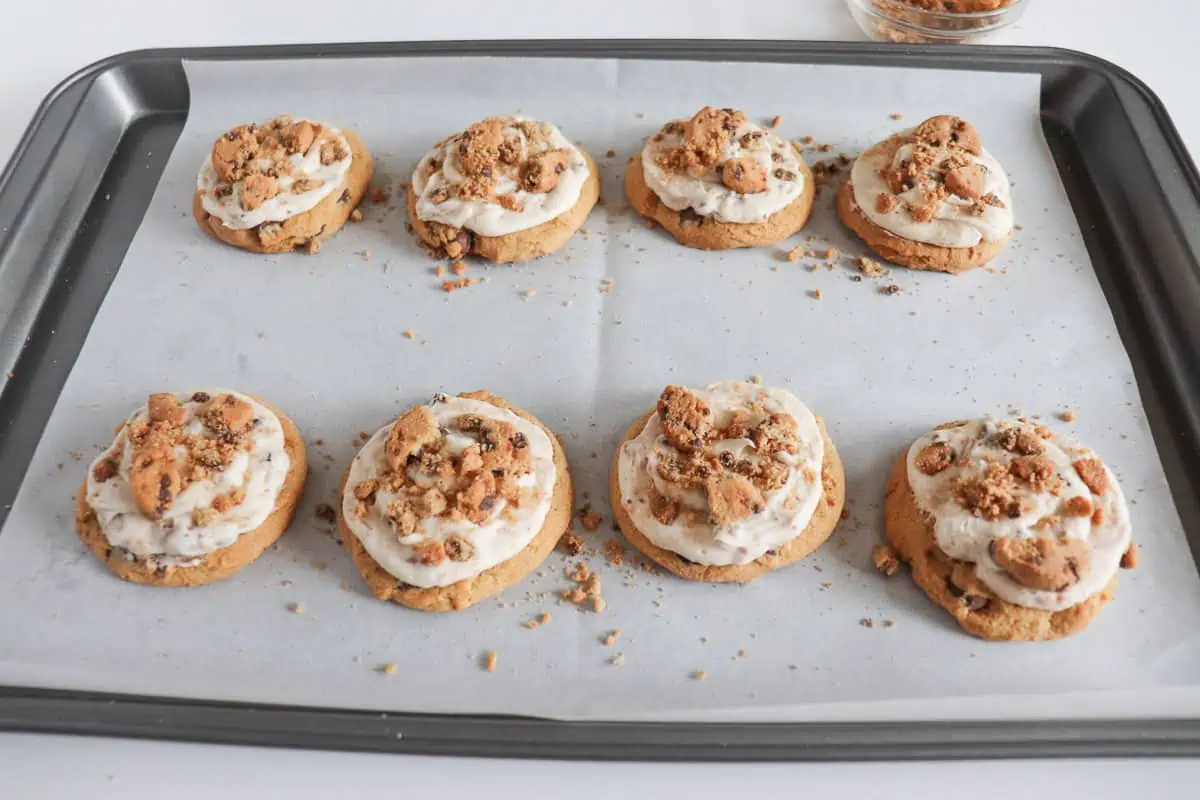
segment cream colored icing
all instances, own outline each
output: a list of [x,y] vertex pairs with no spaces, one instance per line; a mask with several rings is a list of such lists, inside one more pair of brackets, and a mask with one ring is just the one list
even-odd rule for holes
[[[292,166],[291,173],[281,173],[278,178],[280,192],[253,210],[243,209],[241,203],[242,181],[234,182],[232,193],[219,198],[213,193],[220,183],[210,156],[203,162],[197,178],[197,188],[201,193],[201,203],[207,213],[218,218],[228,228],[237,230],[250,229],[267,222],[281,222],[312,209],[334,191],[343,192],[345,179],[353,159],[349,143],[340,130],[329,126],[324,126],[321,135],[305,153],[297,153],[286,156]],[[347,156],[326,166],[320,163],[321,144],[332,139],[341,144]],[[322,180],[323,185],[297,194],[290,191],[290,187],[301,178]],[[298,123],[306,120],[297,118],[292,121]]]
[[[510,195],[521,206],[520,210],[509,210],[498,203],[477,199],[466,200],[452,196],[440,203],[433,202],[434,193],[443,188],[451,188],[467,179],[461,169],[456,145],[461,141],[462,133],[451,136],[435,145],[419,162],[413,174],[412,186],[417,198],[417,215],[419,219],[465,229],[484,236],[502,236],[535,227],[563,214],[575,205],[590,174],[590,169],[582,151],[568,140],[556,126],[518,116],[505,116],[502,131],[506,139],[516,138],[520,143],[520,160],[556,149],[566,150],[568,162],[555,187],[548,192],[530,192],[521,188],[513,178],[503,175],[497,176],[495,195]],[[516,123],[523,121],[541,125],[546,134],[545,139],[535,147]],[[431,163],[441,158],[441,168],[433,171]]]
[[[725,186],[715,169],[702,177],[672,172],[659,165],[658,160],[683,141],[683,131],[668,133],[665,128],[646,142],[641,154],[642,165],[647,185],[668,208],[677,211],[690,210],[700,216],[731,223],[751,223],[764,221],[800,197],[805,190],[805,177],[800,165],[800,157],[792,144],[771,130],[747,121],[732,134],[721,158],[722,162],[732,158],[750,157],[767,168],[767,187],[765,191],[748,194],[739,193]],[[742,140],[746,134],[756,132],[762,135],[747,146]]]
[[[228,393],[252,405],[256,422],[251,430],[252,449],[237,452],[229,465],[187,486],[158,520],[146,516],[136,505],[129,481],[134,449],[127,441],[128,425],[149,418],[145,405],[133,412],[120,429],[113,444],[94,461],[88,473],[86,499],[95,512],[99,526],[110,544],[134,556],[183,567],[235,542],[239,536],[260,526],[273,511],[291,465],[280,420],[270,409],[246,395],[224,389],[211,389],[206,392],[213,397]],[[214,498],[241,487],[246,498],[205,526],[194,525],[192,511],[210,507]],[[193,392],[177,395],[186,411],[184,427],[188,433],[201,434],[206,429],[198,415],[206,403],[192,400]],[[94,476],[97,465],[121,451],[117,474],[101,483]],[[183,459],[183,452],[177,449],[177,458]]]
[[[917,506],[934,518],[936,543],[950,557],[975,564],[977,577],[1001,599],[1020,606],[1056,612],[1074,606],[1105,587],[1113,577],[1132,538],[1127,504],[1114,475],[1106,468],[1109,486],[1102,496],[1093,496],[1072,465],[1081,458],[1096,458],[1094,453],[1058,434],[1044,441],[1044,457],[1052,461],[1063,486],[1059,494],[1027,490],[1020,495],[1022,503],[1020,516],[991,521],[975,515],[956,501],[954,487],[959,478],[981,472],[989,463],[988,458],[1006,464],[1015,456],[994,443],[991,438],[996,432],[1015,425],[1033,432],[1036,426],[1015,420],[981,419],[953,428],[933,431],[917,440],[907,452],[907,474]],[[993,538],[1029,539],[1041,535],[1058,536],[1090,542],[1092,549],[1090,561],[1077,582],[1060,592],[1036,590],[1019,584],[995,563],[988,551]],[[917,456],[925,446],[941,441],[951,445],[956,457],[950,466],[935,475],[927,475],[916,467]],[[1102,521],[1096,525],[1090,516],[1073,517],[1061,515],[1062,505],[1072,497],[1087,497],[1101,511]],[[1050,529],[1035,530],[1034,525],[1045,516],[1054,520]]]
[[[750,411],[751,404],[761,404],[761,408],[752,412],[752,426],[771,413],[787,413],[797,421],[798,453],[780,452],[774,456],[789,467],[786,481],[781,488],[765,494],[766,506],[761,512],[726,526],[716,526],[709,517],[705,491],[698,489],[685,490],[667,482],[658,474],[657,465],[676,451],[665,441],[660,415],[652,414],[639,434],[622,445],[618,462],[618,483],[622,503],[638,530],[652,543],[699,564],[716,566],[748,563],[785,544],[800,534],[807,526],[823,494],[821,474],[825,448],[814,414],[787,390],[737,382],[727,382],[690,390],[712,408],[713,427],[724,427],[732,410]],[[664,524],[653,515],[648,495],[650,486],[685,509],[671,524]],[[731,452],[735,458],[754,460],[770,456],[759,456],[751,439],[740,438],[716,442],[718,452]]]
[[[356,536],[369,554],[390,574],[403,582],[423,588],[446,586],[475,575],[514,556],[527,546],[540,530],[550,509],[557,475],[551,439],[541,427],[506,409],[475,399],[439,396],[429,407],[440,427],[446,430],[446,445],[451,453],[460,452],[476,440],[450,429],[454,420],[465,413],[509,423],[518,432],[524,434],[530,447],[532,471],[520,479],[521,485],[536,489],[536,502],[517,508],[500,497],[487,520],[477,525],[465,519],[434,517],[420,519],[416,533],[400,538],[386,516],[387,503],[396,496],[380,489],[365,519],[355,515],[357,503],[353,488],[361,482],[378,476],[387,469],[385,447],[392,428],[391,422],[372,435],[353,460],[342,499],[342,514],[352,534]],[[474,551],[466,561],[445,560],[438,564],[423,564],[416,560],[416,546],[432,541],[444,542],[454,535],[467,539]],[[429,480],[415,471],[408,473],[418,484]]]
[[[1011,234],[1014,223],[1010,184],[1004,169],[996,159],[984,149],[979,156],[963,153],[971,163],[980,165],[986,170],[982,194],[994,194],[1004,206],[987,205],[979,215],[971,213],[972,201],[951,194],[940,203],[933,219],[927,222],[914,221],[904,204],[920,202],[922,189],[933,187],[928,183],[921,183],[898,195],[893,195],[881,173],[885,168],[898,165],[912,155],[912,144],[905,144],[898,148],[890,162],[881,146],[872,148],[855,161],[851,171],[851,179],[855,202],[870,221],[901,238],[944,247],[971,247],[983,242],[999,242]],[[891,211],[882,214],[876,207],[876,198],[882,193],[894,197],[899,201]],[[905,136],[912,134],[910,129],[898,135]]]

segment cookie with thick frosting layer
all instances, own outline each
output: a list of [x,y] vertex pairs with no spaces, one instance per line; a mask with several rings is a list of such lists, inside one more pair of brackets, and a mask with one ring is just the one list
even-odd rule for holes
[[712,250],[766,246],[782,241],[802,228],[811,213],[815,192],[814,176],[796,146],[770,129],[753,124],[740,110],[705,108],[688,120],[673,120],[648,139],[641,152],[629,162],[625,177],[626,194],[635,211],[662,226],[679,242],[693,248]]
[[1043,426],[1022,420],[977,420],[943,425],[918,440],[893,466],[886,488],[886,534],[897,556],[910,566],[913,580],[969,633],[991,640],[1046,640],[1070,635],[1084,629],[1115,593],[1118,569],[1136,564],[1127,505],[1114,476],[1094,453]]
[[549,123],[515,116],[490,117],[437,143],[417,165],[407,195],[409,220],[415,234],[437,255],[456,259],[472,254],[500,264],[531,259],[559,250],[582,225],[599,197],[599,172],[592,158]]
[[213,390],[181,394],[158,393],[120,425],[114,443],[93,462],[75,501],[76,530],[81,539],[116,574],[126,581],[159,586],[189,586],[205,584],[227,577],[259,557],[288,527],[302,496],[307,471],[306,446],[290,418],[261,399],[231,391]]
[[692,580],[745,582],[805,557],[828,539],[840,518],[844,502],[844,470],[823,422],[788,392],[744,383],[723,383],[694,391],[670,385],[661,395],[656,409],[639,418],[624,436],[615,453],[610,474],[610,494],[615,517],[625,538],[644,554],[673,573]]
[[323,242],[342,228],[369,188],[373,172],[373,160],[360,138],[352,131],[307,120],[283,116],[261,125],[242,125],[222,135],[201,168],[193,201],[193,216],[202,229],[220,241],[255,253],[278,253],[299,250],[314,254]]
[[937,116],[872,146],[857,159],[836,197],[839,218],[878,254],[894,264],[913,268],[955,273],[985,265],[1002,250],[1014,229],[1009,181],[1001,165],[983,147],[978,133],[970,123],[953,116]]
[[570,524],[573,501],[572,482],[565,455],[556,437],[535,417],[482,390],[454,397],[440,395],[430,405],[416,406],[372,435],[344,472],[338,530],[353,560],[375,597],[424,611],[462,610],[522,580],[547,557]]

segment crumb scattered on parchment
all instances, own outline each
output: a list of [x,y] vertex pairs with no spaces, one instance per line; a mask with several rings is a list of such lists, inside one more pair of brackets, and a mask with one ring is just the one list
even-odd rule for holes
[[524,622],[523,626],[528,629],[534,629],[548,623],[551,619],[551,615],[546,612],[542,612],[535,617],[529,619]]
[[606,151],[605,156],[607,158],[612,158],[616,156],[616,154],[615,150],[609,149],[611,150]]
[[605,635],[601,640],[602,644],[606,647],[612,647],[622,632],[618,629],[614,629]]
[[875,568],[886,576],[890,576],[896,573],[900,566],[900,561],[895,551],[888,545],[877,545],[873,548],[872,555],[872,561]]
[[318,503],[315,508],[315,516],[322,521],[331,524],[336,523],[337,519],[336,512],[332,505],[328,503]]
[[808,291],[809,296],[815,299],[821,299],[823,295],[821,289],[817,288]]
[[305,613],[305,607],[303,603],[297,602],[292,602],[287,605],[287,610],[293,613],[297,614],[301,614]]
[[815,141],[813,136],[804,136],[800,141],[804,144],[811,144]]
[[895,620],[887,619],[882,621],[883,627],[888,628],[895,627],[896,624]]
[[1077,419],[1077,415],[1075,411],[1070,409],[1065,409],[1057,414],[1059,419],[1064,422],[1072,422]]
[[613,666],[618,667],[624,666],[625,662],[625,653],[619,652],[609,659],[609,664]]
[[879,291],[884,295],[893,296],[902,292],[902,288],[898,285],[893,283],[889,283],[881,287]]
[[605,557],[608,563],[614,566],[619,566],[623,564],[624,558],[624,548],[620,541],[613,539],[605,543],[604,550]]
[[524,297],[528,298],[532,297],[536,294],[536,290],[532,289],[527,289],[522,292]]
[[467,265],[461,260],[454,260],[451,265],[451,269],[452,273],[458,276],[464,275],[467,271]]
[[591,571],[587,564],[582,562],[577,562],[567,569],[567,577],[576,584],[575,588],[561,590],[560,595],[563,599],[580,606],[590,605],[593,611],[598,613],[604,611],[607,605],[602,595],[602,585],[599,576]]
[[437,277],[441,277],[445,275],[445,269],[444,265],[438,264],[434,269],[434,275]]
[[396,673],[398,669],[397,663],[389,661],[376,667],[376,671],[381,674],[388,675],[392,675]]
[[414,339],[416,335],[412,329],[407,329],[403,332],[403,336],[407,339]]
[[823,253],[824,260],[828,262],[832,262],[836,260],[840,252],[835,247],[830,247]]
[[822,582],[819,587],[819,591],[826,591],[833,587],[833,582]]
[[363,218],[362,212],[357,208],[356,208],[351,211],[349,218],[351,222],[356,223],[361,222]]
[[1018,231],[1023,231],[1024,229],[1022,225],[1018,224],[1014,224],[1014,229]]
[[864,627],[869,628],[874,628],[875,624],[874,620],[868,617],[864,617],[859,620],[859,624]]
[[598,529],[603,520],[601,515],[591,510],[590,505],[585,505],[578,513],[580,522],[586,531],[593,532]]
[[772,120],[770,124],[770,128],[778,128],[782,120],[781,115],[775,115]]
[[889,118],[893,120],[900,120],[903,118],[903,114],[895,112],[889,114]]
[[832,152],[835,148],[833,144],[825,143],[817,146],[817,149],[821,152]]
[[749,378],[749,382],[753,384],[761,385],[763,380],[761,375],[751,375]]
[[867,257],[860,257],[856,263],[862,273],[866,276],[872,278],[882,277],[887,274],[887,270],[879,263]]
[[387,202],[390,197],[390,191],[377,187],[373,187],[370,192],[370,201],[378,204]]
[[1140,561],[1140,546],[1135,542],[1130,544],[1126,551],[1122,555],[1119,563],[1121,568],[1126,569],[1136,568]]
[[739,649],[737,655],[738,658],[747,658],[748,654],[747,650],[743,649]]
[[559,542],[559,548],[564,552],[570,555],[578,555],[583,551],[584,547],[582,539],[576,533],[568,532],[563,535]]
[[484,658],[483,667],[486,671],[490,673],[495,671],[498,661],[498,651],[493,650],[487,652]]
[[801,244],[787,251],[785,255],[786,260],[793,263],[798,261],[805,256],[805,251],[803,245]]
[[702,681],[706,680],[707,676],[707,672],[703,670],[694,670],[690,677],[694,680],[698,681]]

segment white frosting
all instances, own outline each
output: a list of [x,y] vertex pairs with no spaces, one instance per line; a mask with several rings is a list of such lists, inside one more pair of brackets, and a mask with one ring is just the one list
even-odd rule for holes
[[[442,516],[420,519],[415,534],[401,538],[386,517],[387,503],[397,495],[379,489],[366,517],[357,517],[354,487],[364,480],[377,477],[387,469],[385,447],[392,428],[391,423],[378,430],[364,445],[351,464],[342,500],[342,515],[349,528],[372,557],[389,573],[405,583],[420,587],[446,586],[473,576],[516,555],[537,535],[549,511],[557,477],[551,440],[541,427],[507,410],[479,400],[454,397],[441,397],[429,406],[440,428],[447,429],[446,445],[451,453],[460,452],[476,440],[452,430],[453,421],[461,415],[470,414],[507,423],[527,438],[533,471],[521,477],[520,484],[536,489],[536,501],[517,508],[499,496],[489,517],[481,524]],[[444,542],[455,534],[472,545],[473,553],[466,561],[445,560],[438,564],[421,564],[415,557],[417,546],[432,541]],[[417,484],[431,480],[413,470],[408,474]]]
[[[668,208],[677,211],[690,209],[698,215],[730,223],[751,223],[764,221],[800,197],[806,187],[799,154],[791,144],[773,131],[746,121],[733,134],[720,158],[720,163],[732,158],[751,157],[767,169],[767,189],[761,192],[743,194],[726,187],[715,169],[700,177],[670,171],[659,165],[659,160],[683,141],[682,121],[678,121],[679,130],[669,133],[665,129],[648,140],[641,153],[642,165],[647,185]],[[744,135],[756,132],[762,135],[747,146],[742,141]]]
[[[231,193],[223,197],[217,197],[214,191],[221,183],[213,166],[211,157],[205,158],[197,178],[197,188],[201,193],[201,203],[207,213],[218,218],[228,228],[237,230],[250,229],[267,222],[281,222],[312,209],[334,191],[343,192],[345,178],[353,159],[349,143],[340,130],[325,125],[320,135],[306,153],[297,153],[286,156],[292,167],[290,173],[282,173],[277,177],[280,192],[251,211],[241,206],[242,181],[235,182]],[[321,163],[320,153],[322,143],[333,140],[339,143],[347,155],[342,159],[327,165]],[[300,193],[292,193],[289,188],[298,180],[304,178],[324,181],[320,186]],[[306,120],[297,118],[292,121],[298,123]],[[269,166],[264,160],[262,166]]]
[[[442,188],[452,188],[466,180],[459,161],[457,145],[463,134],[451,136],[435,145],[418,164],[413,174],[412,187],[417,197],[416,213],[419,219],[465,229],[484,236],[501,236],[535,227],[563,214],[575,205],[590,174],[590,169],[582,151],[568,140],[556,126],[516,116],[501,117],[504,123],[502,128],[505,139],[520,140],[520,162],[531,156],[557,149],[567,151],[568,160],[565,170],[560,174],[557,186],[548,192],[530,192],[521,188],[512,176],[498,173],[494,191],[495,195],[510,195],[520,206],[520,210],[509,210],[498,203],[477,199],[465,200],[452,195],[441,203],[434,203],[433,194]],[[542,126],[547,136],[535,146],[518,126],[517,122],[533,122]],[[442,166],[435,170],[432,165],[439,158]]]
[[[907,143],[898,148],[890,162],[885,149],[878,145],[870,149],[854,162],[850,176],[855,202],[870,221],[901,238],[944,247],[972,247],[983,241],[992,242],[1001,241],[1011,234],[1014,222],[1009,180],[1003,168],[995,158],[984,149],[979,157],[968,153],[963,154],[970,162],[982,166],[985,170],[982,195],[994,194],[1004,206],[986,205],[981,215],[972,213],[973,201],[950,194],[941,201],[932,220],[925,222],[914,222],[904,203],[920,203],[923,188],[932,188],[931,183],[920,183],[898,195],[893,195],[881,173],[886,168],[898,165],[911,156],[913,147]],[[876,207],[876,199],[881,192],[899,200],[891,211],[882,214]],[[911,130],[898,135],[903,136],[911,134]]]
[[[956,501],[954,487],[960,478],[981,472],[989,463],[988,459],[1007,464],[1014,456],[990,440],[996,431],[1015,425],[1033,432],[1035,426],[1017,421],[984,419],[930,433],[917,440],[907,452],[907,474],[917,506],[934,518],[936,543],[949,557],[975,564],[977,577],[1002,600],[1025,607],[1051,611],[1068,609],[1104,588],[1115,574],[1132,537],[1127,505],[1114,475],[1105,467],[1109,484],[1103,496],[1093,496],[1072,465],[1077,460],[1097,457],[1091,452],[1057,434],[1042,442],[1046,451],[1040,455],[1050,460],[1063,487],[1059,493],[1023,491],[1020,516],[989,521],[976,515]],[[1081,569],[1079,581],[1060,592],[1035,589],[1019,584],[993,561],[988,547],[994,538],[1030,539],[1040,536],[1057,536],[1089,542],[1092,549],[1087,569]],[[925,446],[937,442],[947,442],[956,454],[952,465],[931,477],[916,467],[917,456]],[[1087,498],[1102,514],[1101,524],[1093,524],[1091,516],[1066,516],[1061,513],[1063,504],[1073,497]],[[1039,530],[1033,526],[1045,517],[1052,520],[1050,527]]]
[[[86,497],[97,518],[100,528],[111,545],[137,557],[151,559],[160,563],[184,566],[235,542],[239,536],[260,526],[273,511],[291,465],[280,420],[271,410],[248,396],[225,389],[211,389],[209,395],[229,394],[251,404],[256,422],[251,431],[253,445],[249,451],[239,450],[225,469],[215,469],[207,478],[190,483],[158,519],[151,519],[137,507],[129,481],[134,452],[127,436],[130,425],[148,418],[145,405],[133,412],[119,431],[113,445],[94,461],[88,473]],[[192,511],[210,507],[215,497],[240,488],[246,493],[243,501],[217,516],[209,525],[197,526],[192,519]],[[186,411],[184,431],[200,435],[206,430],[198,414],[206,404],[191,400],[192,392],[178,395]],[[117,474],[100,483],[93,476],[98,465],[121,451]],[[182,459],[184,453],[177,448],[176,457]]]
[[[710,518],[704,489],[685,489],[667,482],[658,474],[657,466],[676,452],[664,437],[661,417],[656,413],[651,415],[639,435],[623,444],[618,459],[618,479],[621,501],[637,529],[654,544],[703,565],[745,564],[789,542],[805,530],[823,494],[821,471],[825,449],[815,417],[807,407],[786,390],[730,381],[690,391],[706,402],[712,410],[713,428],[725,427],[733,410],[751,411],[751,427],[770,414],[781,412],[790,415],[797,423],[798,452],[793,455],[782,451],[773,456],[758,455],[752,440],[744,438],[722,440],[713,445],[718,452],[731,452],[736,459],[776,458],[789,467],[786,481],[779,489],[765,493],[765,509],[730,525],[716,526]],[[653,516],[649,488],[679,503],[683,512],[668,525]],[[751,404],[762,404],[757,410],[750,410]]]

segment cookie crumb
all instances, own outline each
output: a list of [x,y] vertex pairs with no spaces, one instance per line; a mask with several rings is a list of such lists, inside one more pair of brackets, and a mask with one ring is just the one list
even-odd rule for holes
[[377,187],[373,187],[370,192],[370,198],[371,202],[379,204],[387,202],[390,197],[390,191]]
[[896,623],[894,620],[889,619],[883,620],[882,625],[886,628],[890,628],[895,627]]
[[832,262],[836,260],[839,255],[839,251],[835,247],[830,247],[825,251],[823,255],[824,259],[828,262]]
[[808,291],[809,296],[813,298],[818,300],[822,299],[823,294],[821,289],[818,288]]
[[886,284],[879,289],[880,293],[889,296],[893,296],[902,292],[902,288],[898,285],[894,284]]
[[592,603],[593,611],[597,613],[603,612],[607,606],[606,602],[603,597],[599,595],[592,596]]
[[356,223],[363,221],[363,213],[358,209],[356,208],[351,211],[349,218],[351,222]]
[[900,566],[900,561],[895,551],[888,545],[877,545],[873,548],[872,555],[872,559],[874,567],[886,576],[892,576],[897,572]]
[[624,556],[624,546],[617,540],[613,539],[605,543],[604,550],[605,557],[609,564],[619,566],[623,564]]
[[805,256],[805,251],[803,245],[798,245],[785,253],[785,257],[788,262],[795,263]]
[[1120,567],[1124,569],[1132,569],[1138,566],[1140,559],[1140,549],[1137,543],[1131,543],[1121,557],[1120,562]]
[[493,650],[486,653],[484,660],[484,669],[490,673],[495,671],[498,661],[498,651]]
[[412,329],[407,329],[403,332],[403,336],[407,339],[414,339],[416,335]]
[[397,663],[390,661],[376,667],[376,671],[381,674],[388,675],[392,675],[396,673],[398,669]]
[[532,289],[528,289],[523,292],[523,295],[527,298],[535,296],[536,290]]
[[578,516],[582,525],[586,531],[593,532],[597,530],[604,519],[600,514],[591,511],[590,506],[585,506],[580,511]]
[[749,382],[756,385],[761,385],[763,380],[761,375],[751,375],[749,378]]
[[1077,419],[1077,415],[1075,411],[1070,409],[1065,409],[1058,413],[1057,416],[1061,421],[1070,423]]
[[625,657],[624,653],[617,653],[610,659],[608,663],[613,666],[618,667],[624,666],[625,662]]
[[903,118],[903,114],[895,112],[889,114],[889,118],[893,120],[900,120]]
[[297,602],[292,602],[287,605],[287,610],[293,613],[298,614],[304,614],[306,609],[303,603]]
[[611,150],[606,151],[605,156],[607,158],[612,158],[616,156],[616,154],[615,150],[609,149]]
[[560,549],[570,555],[578,555],[582,552],[584,548],[582,540],[576,533],[568,532],[562,536],[559,542]]
[[615,642],[622,632],[618,629],[614,629],[600,639],[604,647],[611,647]]
[[859,624],[864,627],[869,628],[875,628],[875,623],[873,619],[866,617],[859,619]]
[[859,257],[857,265],[862,273],[866,276],[872,278],[876,278],[881,277],[887,274],[887,270],[877,262],[867,257]]
[[325,503],[318,503],[315,508],[315,516],[322,521],[333,525],[337,521],[336,512],[331,504]]
[[690,677],[694,680],[699,681],[703,681],[707,679],[707,675],[706,671],[702,670],[694,670]]

